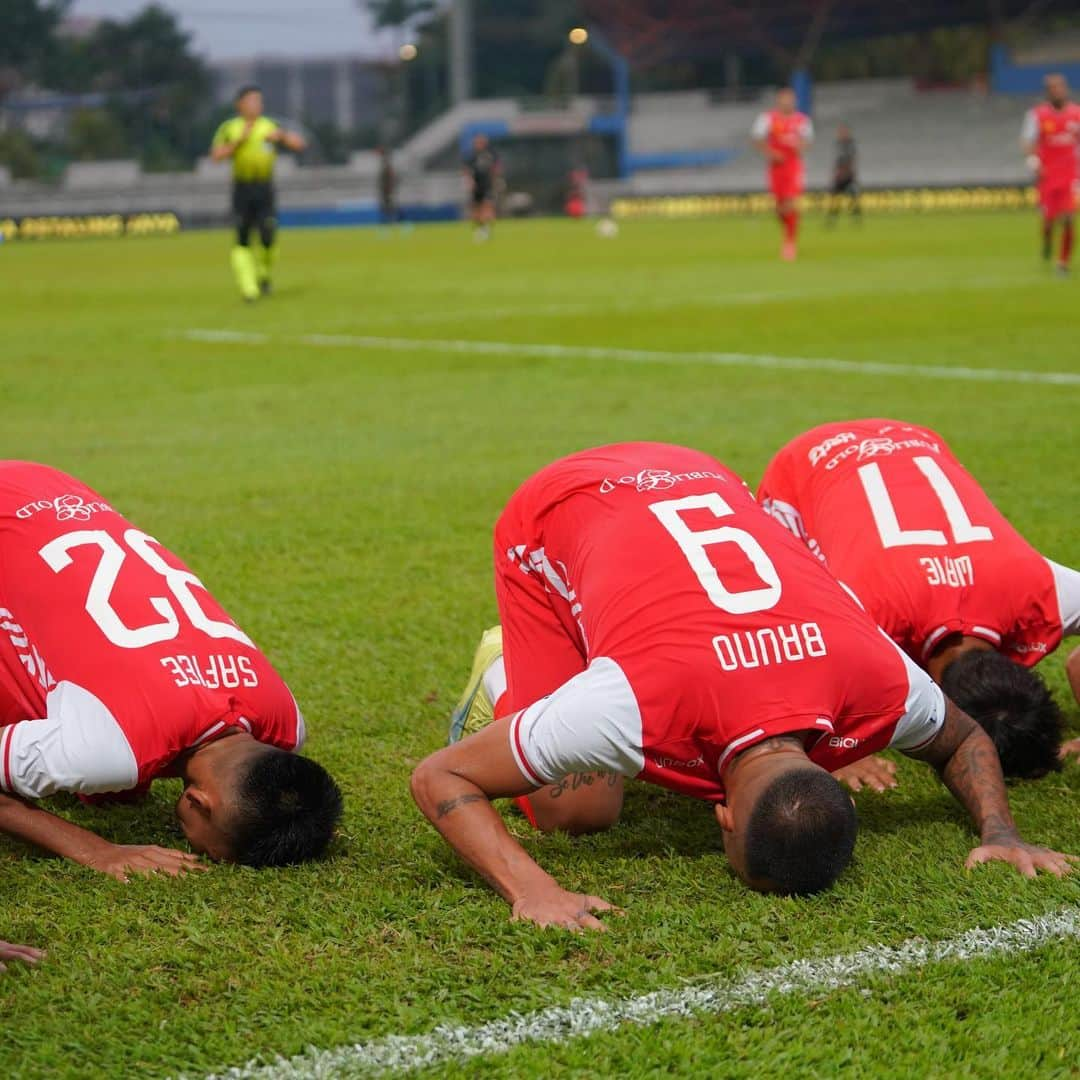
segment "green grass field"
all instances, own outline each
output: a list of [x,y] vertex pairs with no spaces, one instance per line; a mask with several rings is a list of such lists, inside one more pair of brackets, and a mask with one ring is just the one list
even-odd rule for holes
[[[1048,278],[1037,260],[1034,216],[1008,214],[871,219],[861,231],[807,221],[802,262],[779,264],[773,221],[633,222],[607,242],[586,224],[542,222],[502,226],[492,245],[473,246],[463,226],[422,228],[407,236],[348,230],[285,234],[276,296],[244,308],[231,288],[224,232],[162,239],[7,244],[1,247],[3,456],[42,460],[76,474],[185,558],[285,674],[308,716],[309,752],[337,774],[347,794],[347,819],[331,860],[279,873],[220,867],[189,880],[113,881],[0,841],[0,937],[49,947],[45,964],[0,975],[0,1071],[9,1078],[202,1076],[250,1061],[566,1004],[575,994],[615,999],[923,935],[936,940],[1077,904],[1080,882],[1021,879],[1004,866],[962,870],[973,837],[960,812],[923,766],[903,762],[898,793],[857,796],[863,825],[854,866],[830,893],[805,901],[751,895],[729,873],[708,807],[634,786],[619,828],[588,840],[528,836],[528,849],[565,884],[613,899],[627,910],[606,935],[577,937],[510,924],[504,904],[458,865],[413,807],[406,786],[411,767],[441,741],[480,630],[494,620],[489,533],[504,500],[526,475],[560,454],[606,441],[659,438],[709,449],[755,484],[772,451],[809,425],[850,415],[889,414],[940,428],[1011,519],[1050,557],[1080,565],[1080,533],[1072,500],[1080,386],[717,364],[668,354],[729,353],[1026,371],[1080,372],[1080,284]],[[1080,1074],[1080,942],[1073,939],[1039,951],[872,978],[836,993],[796,994],[713,1017],[678,1019],[439,1067],[440,1076],[643,1075],[1059,1076]],[[1080,766],[1056,776],[1012,787],[1015,814],[1033,840],[1080,851]],[[176,843],[170,782],[142,809],[91,810],[60,800],[58,810],[116,840]],[[412,347],[400,340],[501,343],[488,348]],[[1061,653],[1041,668],[1065,702]],[[261,336],[231,341],[190,340],[190,329]],[[1080,709],[1067,703],[1070,729],[1080,729]],[[603,349],[659,351],[656,360]],[[547,355],[521,344],[564,346]]]

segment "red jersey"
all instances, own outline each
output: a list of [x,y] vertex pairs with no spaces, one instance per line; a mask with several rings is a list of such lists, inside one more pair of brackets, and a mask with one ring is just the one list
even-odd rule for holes
[[264,656],[179,559],[124,518],[99,495],[75,479],[45,465],[3,461],[0,474],[0,790],[36,798],[65,789],[87,794],[128,790],[160,776],[177,755],[238,725],[266,743],[293,751],[303,741],[303,721],[289,689]]
[[752,131],[754,139],[765,140],[769,150],[779,155],[779,159],[771,162],[772,165],[784,165],[801,160],[804,146],[811,141],[813,134],[813,125],[811,119],[803,112],[784,113],[777,110],[772,110],[760,114],[755,121]]
[[1080,176],[1080,105],[1071,102],[1059,109],[1046,101],[1030,110],[1026,116],[1023,129],[1023,140],[1033,144],[1040,163],[1040,185],[1053,187],[1062,187],[1074,185]]
[[1016,662],[1031,667],[1059,645],[1064,632],[1080,632],[1080,574],[1049,562],[1024,540],[955,457],[939,433],[885,418],[827,424],[803,434],[783,448],[768,466],[758,494],[763,507],[803,539],[839,579],[852,588],[888,635],[915,660],[924,663],[944,636],[959,633],[983,639]]
[[761,511],[738,476],[704,453],[664,444],[632,443],[590,450],[558,461],[528,480],[511,499],[496,528],[496,575],[511,709],[511,745],[521,770],[538,784],[553,783],[571,772],[607,769],[715,802],[723,797],[721,770],[732,754],[768,737],[802,733],[812,759],[832,770],[888,745],[910,748],[931,739],[944,719],[941,692],[893,646],[804,546]]

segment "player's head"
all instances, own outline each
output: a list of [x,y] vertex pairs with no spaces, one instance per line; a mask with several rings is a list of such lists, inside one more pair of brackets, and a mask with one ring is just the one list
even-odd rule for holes
[[194,755],[184,772],[187,783],[175,810],[192,849],[216,859],[258,867],[293,865],[321,857],[330,844],[342,812],[342,796],[339,787],[322,766],[305,757],[262,744],[246,736],[222,739],[211,756]]
[[488,147],[489,143],[487,135],[480,133],[476,133],[473,138],[472,143],[474,151],[483,151]]
[[248,84],[239,88],[234,98],[234,105],[237,113],[245,119],[255,119],[262,115],[263,109],[263,96],[261,88],[254,84]]
[[945,668],[940,680],[942,689],[953,702],[981,725],[995,744],[1006,777],[1037,778],[1060,768],[1059,753],[1062,739],[1063,719],[1059,708],[1043,680],[1035,671],[1021,666],[994,650],[972,649],[963,652]]
[[1047,100],[1056,106],[1062,106],[1069,99],[1069,87],[1066,77],[1060,73],[1050,73],[1044,77],[1044,85]]
[[735,871],[746,884],[757,891],[802,895],[817,893],[830,886],[852,860],[858,822],[851,799],[829,773],[811,762],[797,742],[782,740],[787,746],[760,744],[736,760],[726,774],[727,805],[716,808],[723,834],[725,850]]
[[791,113],[795,111],[797,102],[797,98],[793,88],[785,86],[779,89],[776,94],[775,102],[777,110],[783,113]]

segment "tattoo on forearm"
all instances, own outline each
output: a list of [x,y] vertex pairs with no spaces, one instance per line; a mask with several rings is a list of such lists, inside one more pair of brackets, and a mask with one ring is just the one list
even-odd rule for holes
[[583,787],[591,786],[596,783],[606,783],[608,787],[613,787],[618,782],[619,773],[599,771],[597,772],[583,772],[571,773],[555,784],[551,785],[549,795],[553,800],[561,797],[564,793],[576,791]]
[[941,771],[942,779],[957,799],[968,809],[984,838],[1004,838],[1014,836],[1016,828],[1011,816],[999,759],[991,741],[982,731],[965,739]]
[[462,806],[472,803],[479,802],[487,802],[488,800],[484,795],[478,794],[467,794],[455,798],[439,802],[436,806],[436,819],[438,820],[443,818]]

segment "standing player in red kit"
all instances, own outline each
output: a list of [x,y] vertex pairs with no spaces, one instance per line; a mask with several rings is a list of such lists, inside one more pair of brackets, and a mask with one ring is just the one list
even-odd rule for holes
[[790,88],[783,88],[777,92],[774,109],[759,115],[752,128],[752,135],[756,146],[768,162],[768,183],[775,200],[777,215],[783,227],[784,237],[781,253],[783,259],[790,261],[796,259],[799,222],[798,201],[804,191],[805,173],[803,154],[813,137],[813,123],[807,115],[797,110],[795,92]]
[[[1058,767],[1063,719],[1045,684],[1031,668],[1056,649],[1064,636],[1080,634],[1080,573],[1044,559],[1011,525],[935,431],[895,420],[867,419],[822,425],[785,445],[768,466],[758,494],[762,507],[804,540],[837,578],[851,588],[884,631],[992,736],[1007,775],[1036,777]],[[1066,662],[1070,684],[1080,701],[1080,653],[1077,649]],[[867,777],[873,787],[894,786],[870,764]],[[1080,739],[1065,749],[1080,752]]]
[[[575,929],[601,927],[594,913],[611,908],[603,900],[566,891],[530,859],[489,803],[492,798],[525,796],[540,828],[581,832],[611,826],[621,812],[623,777],[635,777],[715,804],[728,858],[743,881],[758,890],[808,894],[830,886],[852,857],[856,829],[855,808],[829,772],[889,744],[932,764],[981,829],[982,843],[968,861],[1006,860],[1031,876],[1038,869],[1068,873],[1068,858],[1024,844],[1012,823],[999,764],[989,738],[893,645],[799,541],[760,511],[740,479],[713,458],[693,450],[651,442],[597,448],[562,459],[533,476],[514,494],[495,527],[496,592],[502,625],[507,692],[493,710],[501,718],[425,759],[412,774],[413,798],[444,837],[512,906],[514,918]],[[473,671],[479,697],[485,681]]]
[[118,846],[39,808],[31,801],[63,791],[90,797],[111,793],[139,796],[156,777],[182,777],[185,787],[175,810],[193,850],[213,858],[263,866],[297,863],[323,854],[342,810],[340,790],[321,766],[294,753],[304,740],[304,721],[289,689],[264,656],[178,558],[132,524],[81,482],[45,465],[5,461],[0,464],[0,831],[116,877],[160,871],[175,875],[198,866],[196,855],[156,846]]
[[1068,83],[1062,74],[1050,74],[1045,79],[1046,101],[1030,110],[1025,117],[1021,137],[1023,147],[1037,170],[1039,196],[1043,222],[1043,257],[1048,262],[1052,259],[1054,225],[1060,221],[1062,228],[1057,270],[1062,276],[1068,273],[1074,238],[1074,217],[1077,199],[1076,189],[1080,178],[1080,105],[1070,102]]

